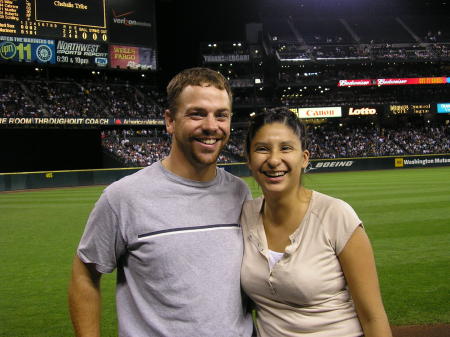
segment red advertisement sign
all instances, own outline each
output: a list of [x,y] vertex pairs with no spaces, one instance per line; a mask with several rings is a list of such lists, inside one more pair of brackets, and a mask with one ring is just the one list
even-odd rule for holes
[[154,50],[150,48],[133,47],[129,46],[114,45],[110,45],[109,49],[110,59],[110,64],[112,68],[133,69],[143,69],[141,70],[156,69],[156,60]]
[[348,86],[368,86],[372,85],[372,81],[374,80],[368,79],[357,79],[353,80],[340,80],[338,84],[339,87]]
[[434,84],[443,84],[450,83],[450,77],[425,77],[423,78],[398,78],[376,79],[363,79],[341,80],[338,82],[338,86],[341,87],[348,86],[346,87],[357,86],[368,86],[375,85],[379,86],[386,85],[411,85]]

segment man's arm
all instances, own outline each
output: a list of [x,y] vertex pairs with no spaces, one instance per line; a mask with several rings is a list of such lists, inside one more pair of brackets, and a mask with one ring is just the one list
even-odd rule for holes
[[70,314],[76,337],[100,337],[101,296],[100,287],[100,283],[101,273],[98,272],[93,264],[86,264],[80,260],[76,255],[73,261],[72,272],[69,288],[69,304]]

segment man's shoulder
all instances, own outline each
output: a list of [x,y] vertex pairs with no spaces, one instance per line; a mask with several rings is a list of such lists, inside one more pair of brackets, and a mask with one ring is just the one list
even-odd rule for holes
[[104,192],[107,195],[111,197],[118,196],[125,197],[129,195],[132,195],[139,190],[143,188],[150,188],[152,185],[152,181],[158,180],[158,172],[157,165],[153,164],[131,174],[126,176],[118,180],[107,186]]
[[246,184],[241,178],[234,175],[227,171],[223,168],[218,168],[219,172],[221,172],[222,176],[222,183],[229,184],[234,184],[242,186],[247,186]]
[[218,170],[220,171],[222,175],[221,184],[230,190],[237,190],[240,194],[245,195],[246,200],[251,198],[251,194],[248,186],[246,182],[242,179],[228,172],[225,169],[221,168]]

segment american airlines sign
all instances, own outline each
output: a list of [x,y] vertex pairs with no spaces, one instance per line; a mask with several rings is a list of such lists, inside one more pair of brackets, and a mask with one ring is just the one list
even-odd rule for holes
[[314,107],[310,108],[296,108],[290,109],[297,114],[298,118],[323,118],[342,117],[342,108],[340,107]]

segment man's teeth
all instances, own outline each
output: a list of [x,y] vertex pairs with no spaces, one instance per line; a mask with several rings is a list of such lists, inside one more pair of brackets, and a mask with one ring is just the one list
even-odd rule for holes
[[286,172],[282,171],[278,172],[265,172],[265,175],[271,177],[277,177],[284,176]]
[[200,143],[201,142],[205,144],[211,145],[217,142],[217,139],[200,139]]

